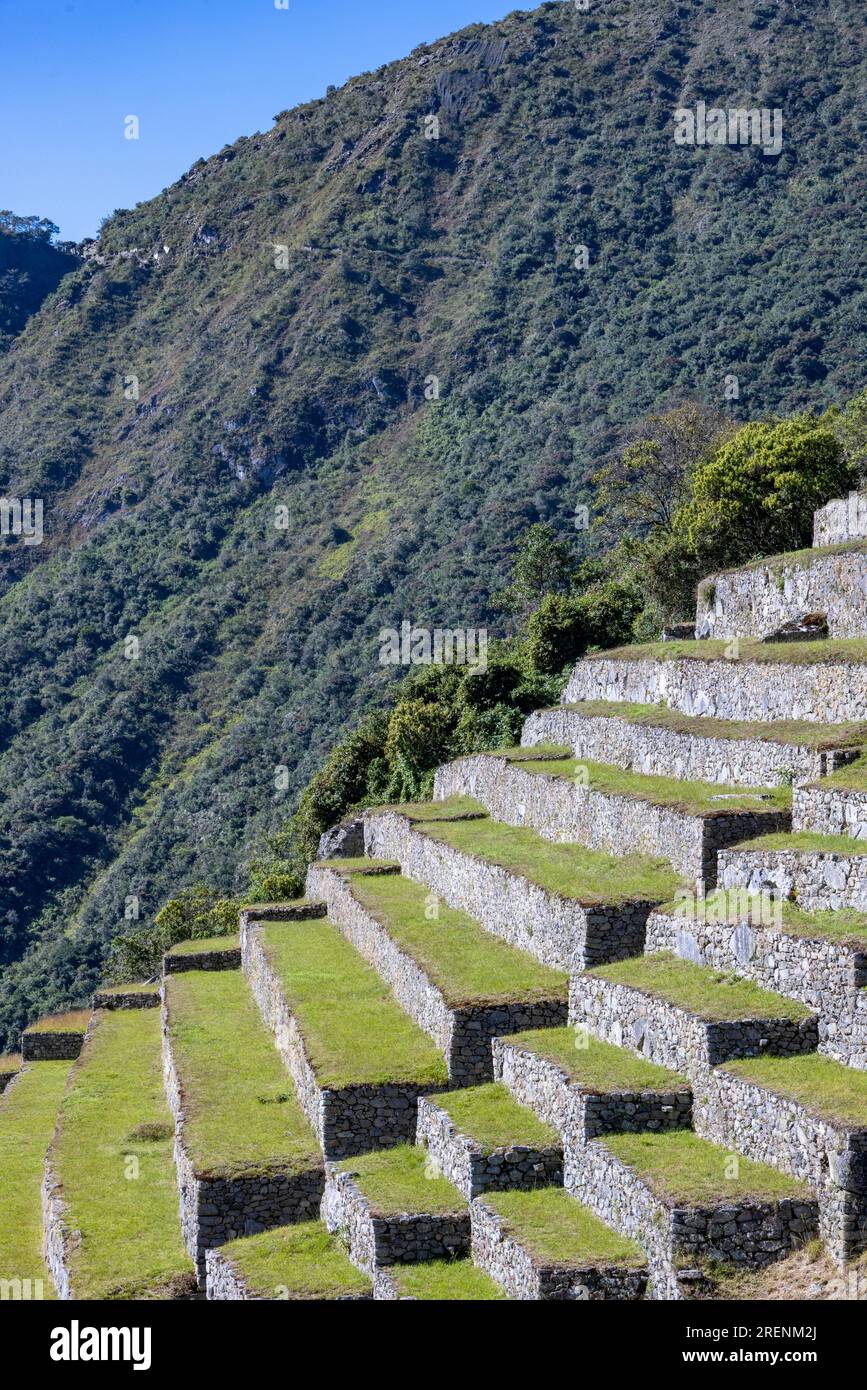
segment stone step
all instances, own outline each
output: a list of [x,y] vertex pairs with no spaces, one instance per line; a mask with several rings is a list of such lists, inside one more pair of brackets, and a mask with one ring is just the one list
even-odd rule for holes
[[449,1081],[445,1061],[429,1037],[404,1013],[379,975],[326,918],[242,922],[243,966],[255,998],[295,1084],[298,1099],[316,1133],[326,1159],[337,1159],[415,1140],[418,1095],[445,1089]]
[[546,1027],[566,1022],[568,1003],[567,975],[540,964],[534,957],[494,937],[465,913],[451,909],[392,867],[367,860],[342,861],[330,860],[309,866],[307,891],[327,901],[329,918],[391,987],[400,1005],[431,1036],[445,1056],[452,1085],[465,1084],[493,1079],[491,1039],[501,1034],[532,1027]]
[[491,1083],[419,1099],[417,1143],[426,1150],[437,1170],[460,1191],[468,1201],[486,1191],[524,1189],[562,1183],[562,1144],[556,1131],[515,1100],[503,1084]]
[[664,1132],[614,1135],[582,1145],[566,1145],[565,1189],[623,1236],[635,1241],[648,1256],[651,1296],[665,1301],[687,1298],[696,1283],[700,1289],[713,1261],[758,1268],[783,1257],[817,1232],[818,1204],[807,1184],[727,1150],[685,1129]]
[[847,910],[867,913],[867,843],[845,837],[798,830],[792,833],[761,837],[721,851],[718,862],[718,884],[726,890],[746,890],[750,895],[773,894],[795,903],[807,912],[822,912]]
[[525,1033],[494,1041],[495,1074],[522,1105],[528,1107],[567,1142],[585,1142],[608,1133],[688,1127],[692,1120],[692,1088],[683,1077],[592,1036],[587,1030],[568,1027]]
[[794,831],[845,837],[854,841],[867,840],[867,772],[862,759],[819,783],[812,783],[793,789],[793,804],[792,827]]
[[505,1301],[509,1297],[494,1281],[468,1258],[463,1258],[420,1262],[377,1269],[374,1275],[374,1298],[385,1301]]
[[727,977],[672,955],[646,955],[573,976],[570,988],[570,1023],[587,1027],[592,1034],[617,1046],[625,1046],[655,1063],[685,1074],[698,1087],[708,1069],[728,1060],[765,1054],[784,1055],[814,1051],[818,1041],[817,1016],[801,1003],[763,990],[747,980]]
[[702,1133],[761,1162],[768,1163],[813,1185],[819,1198],[820,1233],[832,1257],[840,1264],[867,1251],[867,1074],[815,1053],[803,1057],[783,1058],[765,1057],[734,1062],[711,1072],[702,1091],[696,1093],[696,1126]]
[[523,748],[495,754],[476,754],[437,768],[434,787],[435,801],[466,796],[474,798],[498,821],[512,826],[531,827],[544,838],[560,843],[571,842],[609,853],[636,852],[669,861],[678,873],[711,886],[716,883],[717,853],[722,848],[752,836],[787,831],[791,823],[791,789],[781,787],[770,789],[750,787],[722,791],[718,784],[684,781],[623,770],[610,765],[569,758],[532,760]]
[[471,1202],[473,1260],[514,1299],[523,1301],[636,1301],[644,1298],[648,1274],[646,1258],[636,1243],[622,1237],[559,1186],[534,1190],[490,1193]]
[[404,1145],[366,1154],[329,1167],[321,1212],[330,1233],[338,1233],[356,1267],[371,1276],[383,1266],[451,1258],[468,1253],[470,1242],[470,1220],[467,1202],[453,1185],[440,1175],[427,1154],[419,1147]]
[[[56,1293],[43,1253],[43,1216],[41,1195],[47,1150],[51,1141],[70,1068],[69,1061],[48,1061],[17,1068],[0,1097],[0,1173],[2,1177],[2,1199],[0,1203],[0,1281],[10,1300],[37,1301],[54,1299]],[[4,1059],[5,1070],[13,1059]]]
[[141,983],[132,983],[115,986],[106,987],[95,992],[93,999],[93,1009],[117,1010],[122,1009],[157,1008],[161,1005],[159,984]]
[[663,642],[622,648],[586,657],[576,664],[564,691],[563,704],[596,700],[663,705],[685,714],[726,720],[770,722],[793,720],[833,725],[867,720],[867,644],[861,638],[823,642],[772,644],[743,641]]
[[205,1286],[207,1249],[270,1227],[316,1217],[324,1189],[324,1166],[316,1135],[296,1100],[272,1038],[240,973],[206,969],[166,977],[162,1021],[164,1077],[167,1097],[175,1120],[175,1155],[182,1227],[186,1248],[196,1265],[201,1288]]
[[744,566],[710,575],[698,585],[696,637],[726,639],[737,638],[774,639],[787,624],[801,623],[806,616],[820,620],[825,636],[832,638],[858,638],[867,635],[867,541],[857,540],[830,547],[803,550],[759,560]]
[[97,1012],[80,1055],[72,1068],[45,1165],[43,1204],[47,1260],[60,1298],[77,1300],[190,1298],[195,1294],[196,1278],[182,1239],[172,1151],[173,1127],[162,1084],[160,1016],[154,1009]]
[[760,723],[754,721],[711,718],[681,713],[665,706],[596,700],[535,711],[526,719],[520,743],[525,748],[565,745],[575,758],[605,763],[642,773],[728,785],[757,785],[769,787],[817,780],[842,768],[859,756],[867,738],[867,724],[848,723],[831,726],[788,720]]
[[240,941],[237,934],[205,939],[194,939],[175,944],[163,957],[163,975],[188,971],[204,971],[237,970],[241,964]]
[[[796,902],[772,896],[765,890],[752,893],[745,888],[727,888],[698,900],[691,900],[652,912],[648,920],[647,949],[649,953],[670,953],[694,964],[748,979],[763,989],[799,1001],[816,1013],[820,1050],[853,1067],[867,1068],[867,917],[867,913],[850,910],[807,912]],[[786,867],[769,871],[779,880],[788,874],[792,852],[786,852]],[[731,867],[740,876],[744,865],[738,851]],[[747,867],[752,855],[746,852]]]
[[24,1061],[73,1060],[80,1054],[91,1018],[91,1009],[54,1014],[44,1017],[26,1028],[21,1038],[21,1053]]
[[423,805],[379,808],[365,813],[366,852],[372,858],[397,862],[405,876],[428,887],[451,907],[468,913],[488,931],[554,968],[569,970],[633,955],[643,949],[646,919],[650,909],[673,896],[680,882],[669,864],[633,853],[616,857],[579,846],[553,844],[528,827],[513,827],[492,820],[470,799],[456,799]]
[[206,1297],[214,1301],[313,1301],[369,1301],[374,1297],[371,1279],[355,1267],[338,1241],[328,1233],[323,1221],[311,1220],[268,1230],[256,1235],[231,1241],[220,1248],[208,1249],[206,1256]]

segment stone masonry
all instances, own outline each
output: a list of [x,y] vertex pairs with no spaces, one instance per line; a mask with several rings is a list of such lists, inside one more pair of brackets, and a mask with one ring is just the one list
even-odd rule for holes
[[820,784],[794,788],[792,827],[797,831],[803,830],[832,835],[846,835],[858,840],[867,839],[867,792],[841,787],[824,787]]
[[[209,1249],[206,1253],[206,1296],[208,1301],[259,1301],[272,1299],[277,1295],[254,1292],[236,1265],[219,1249]],[[372,1296],[369,1292],[335,1295],[333,1301],[370,1301]]]
[[514,1299],[524,1301],[637,1301],[644,1297],[647,1284],[647,1268],[622,1265],[553,1263],[539,1259],[507,1232],[501,1217],[480,1198],[471,1203],[473,1261],[484,1270]]
[[429,1034],[446,1057],[451,1085],[468,1085],[492,1079],[491,1038],[535,1027],[557,1026],[566,1021],[567,1003],[563,998],[524,1003],[517,1001],[493,1005],[451,1006],[421,968],[390,935],[386,926],[359,902],[344,874],[319,863],[310,865],[306,889],[327,902],[329,919],[389,984],[398,1002],[414,1021]]
[[598,851],[619,854],[627,844],[631,851],[667,859],[679,873],[712,886],[716,881],[716,856],[719,849],[747,838],[789,830],[790,813],[763,806],[760,792],[756,797],[754,810],[734,811],[721,804],[719,810],[695,815],[677,807],[594,788],[591,771],[589,785],[580,785],[574,778],[524,771],[516,762],[487,755],[473,755],[438,768],[433,797],[441,801],[453,796],[471,796],[482,803],[494,819],[514,826],[529,825],[545,838],[558,842],[576,842]]
[[525,721],[521,741],[524,747],[550,743],[569,746],[575,759],[600,762],[645,774],[726,785],[767,786],[812,781],[829,774],[852,761],[861,749],[824,749],[762,738],[758,729],[754,737],[726,738],[703,733],[701,720],[697,718],[695,731],[686,732],[615,715],[585,715],[579,706],[564,706],[533,712]]
[[815,548],[842,544],[855,540],[867,538],[867,494],[852,491],[847,498],[834,499],[814,512],[814,529],[813,544]]
[[24,1031],[21,1038],[21,1052],[24,1062],[63,1060],[74,1060],[80,1055],[85,1036],[83,1032],[71,1032],[37,1031]]
[[228,948],[186,953],[167,953],[163,959],[163,973],[167,974],[194,971],[216,971],[238,969],[241,964],[241,955],[240,948]]
[[398,861],[405,876],[426,885],[452,907],[464,910],[488,930],[533,955],[545,964],[567,970],[622,959],[642,952],[646,919],[654,903],[646,902],[588,905],[552,893],[518,874],[432,839],[397,812],[389,810],[366,814],[366,851],[370,857]]
[[696,630],[696,637],[731,638],[765,638],[777,632],[785,624],[809,614],[825,615],[829,638],[861,637],[867,630],[867,553],[863,542],[854,542],[855,549],[808,552],[713,575],[699,585]]
[[382,1214],[374,1209],[355,1183],[351,1173],[329,1168],[321,1212],[329,1232],[340,1234],[347,1244],[351,1260],[362,1271],[372,1276],[378,1267],[453,1257],[466,1253],[470,1243],[470,1212],[462,1208],[446,1214],[415,1213]]
[[720,886],[728,890],[743,890],[750,894],[778,894],[783,900],[794,901],[806,911],[836,911],[849,908],[867,912],[867,846],[853,841],[852,852],[787,849],[750,848],[747,844],[722,851],[719,856],[718,879]]
[[562,1184],[562,1144],[534,1148],[517,1144],[487,1149],[470,1137],[459,1132],[448,1113],[431,1099],[423,1098],[419,1101],[417,1135],[416,1142],[427,1150],[437,1170],[458,1189],[468,1201],[485,1191],[523,1189]]

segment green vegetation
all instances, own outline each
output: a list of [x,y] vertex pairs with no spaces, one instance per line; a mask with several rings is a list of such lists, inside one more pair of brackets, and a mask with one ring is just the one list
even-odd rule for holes
[[294,1088],[243,977],[236,971],[193,971],[169,975],[165,984],[172,1051],[185,1103],[184,1143],[198,1176],[233,1177],[256,1174],[294,1175],[321,1168],[321,1156],[315,1135],[296,1101]]
[[70,1011],[47,1016],[36,1021],[27,1028],[27,1033],[79,1033],[83,1035],[87,1030],[91,1017],[91,1011],[87,1009]]
[[[664,806],[692,815],[704,815],[747,810],[758,812],[791,809],[791,789],[786,787],[768,788],[733,787],[698,781],[682,781],[672,777],[637,773],[613,766],[569,757],[558,760],[546,759],[535,761],[521,758],[522,771],[561,778],[575,782],[579,772],[586,773],[587,781],[580,782],[590,790]],[[511,750],[503,754],[511,760]]]
[[221,1247],[221,1253],[254,1293],[266,1299],[313,1300],[329,1300],[370,1295],[372,1291],[369,1278],[355,1268],[337,1239],[330,1236],[321,1221],[310,1221],[276,1228],[230,1242]]
[[823,778],[820,783],[816,784],[828,790],[838,788],[859,791],[867,791],[867,755],[862,754],[859,758]]
[[339,1088],[343,1086],[392,1082],[448,1085],[445,1060],[425,1033],[407,1017],[377,973],[329,922],[321,918],[310,921],[270,925],[263,928],[266,949],[287,1001],[303,1035],[306,1053],[321,1087]]
[[689,1082],[679,1074],[635,1056],[625,1049],[602,1041],[580,1028],[562,1027],[527,1031],[509,1036],[506,1041],[549,1061],[560,1067],[571,1081],[583,1090],[598,1092],[684,1091],[690,1089]]
[[[736,890],[715,890],[708,894],[702,905],[702,919],[712,923],[748,921],[759,927],[777,924],[777,912],[782,930],[789,934],[813,939],[833,941],[840,944],[867,945],[867,912],[849,908],[808,912],[793,901],[775,901],[767,894],[751,895],[747,889]],[[659,910],[675,915],[682,915],[682,904],[672,903]]]
[[440,1260],[388,1267],[388,1272],[396,1286],[401,1297],[424,1301],[506,1301],[508,1297],[488,1275],[465,1257],[452,1260]]
[[640,1267],[646,1265],[646,1257],[634,1242],[620,1236],[562,1188],[551,1187],[527,1191],[514,1191],[484,1194],[483,1203],[500,1217],[506,1232],[543,1264],[579,1267],[597,1265]]
[[0,212],[0,352],[7,350],[30,318],[56,289],[63,278],[80,265],[71,243],[57,243],[59,228],[49,221],[35,217],[18,217],[7,209]]
[[415,1213],[437,1215],[464,1214],[467,1204],[455,1187],[436,1172],[425,1150],[414,1145],[405,1144],[363,1155],[338,1164],[338,1170],[350,1174],[355,1185],[366,1199],[375,1214],[385,1216]]
[[770,834],[742,842],[732,848],[760,852],[769,850],[798,851],[833,854],[843,854],[850,858],[867,855],[867,843],[844,835],[828,835],[807,831],[800,831],[788,833]]
[[[867,663],[867,638],[837,638],[802,642],[763,643],[756,640],[740,640],[738,646],[738,661],[773,665],[778,664],[809,665],[826,663],[847,665]],[[600,659],[673,661],[678,660],[719,660],[725,658],[729,643],[723,640],[708,639],[704,640],[680,640],[634,644],[588,655],[588,660]],[[758,720],[754,728],[760,732],[765,726]]]
[[141,994],[158,995],[159,989],[158,984],[145,982],[134,982],[105,987],[99,993],[106,996],[134,994]]
[[809,1189],[806,1184],[764,1164],[757,1163],[700,1137],[689,1129],[656,1133],[644,1132],[606,1136],[602,1143],[615,1157],[638,1173],[659,1197],[692,1206],[728,1204],[754,1199],[772,1201],[782,1198],[808,1197]]
[[816,1053],[788,1058],[765,1057],[737,1061],[727,1064],[726,1068],[746,1080],[797,1101],[810,1111],[836,1123],[867,1128],[867,1072],[858,1070]]
[[75,1067],[61,1107],[51,1160],[61,1186],[69,1227],[82,1235],[70,1253],[70,1276],[74,1297],[81,1299],[171,1298],[190,1293],[195,1283],[181,1237],[173,1148],[174,1127],[163,1092],[160,1019],[156,1010],[105,1012]]
[[[855,747],[867,742],[867,723],[859,722],[831,725],[801,720],[763,721],[739,721],[687,715],[660,705],[648,705],[625,702],[585,701],[557,707],[558,712],[564,708],[584,717],[615,717],[634,723],[712,739],[756,740],[808,747],[822,750]],[[532,758],[533,748],[524,748],[521,753]],[[540,746],[536,752],[550,751],[547,747]]]
[[240,902],[223,898],[199,884],[175,897],[158,913],[152,926],[147,924],[128,930],[114,940],[105,973],[113,984],[126,978],[134,979],[151,978],[161,973],[163,956],[171,950],[181,948],[184,943],[191,943],[190,950],[217,949],[210,944],[217,938],[231,938],[237,946],[238,915],[241,907]]
[[53,1283],[42,1256],[43,1226],[41,1191],[44,1177],[45,1157],[54,1129],[58,1111],[71,1063],[60,1061],[31,1064],[0,1096],[0,1170],[3,1176],[3,1199],[0,1205],[0,1280],[42,1281],[43,1298],[55,1297]]
[[229,953],[238,950],[240,945],[240,937],[236,934],[229,936],[223,936],[197,939],[181,942],[172,947],[168,954],[175,956],[185,956],[225,952]]
[[515,1100],[503,1083],[490,1083],[449,1092],[429,1098],[448,1114],[459,1133],[477,1142],[487,1154],[496,1149],[517,1146],[539,1149],[559,1146],[560,1140],[555,1130],[537,1118],[533,1112]]
[[349,880],[355,898],[380,921],[394,941],[414,959],[435,986],[441,990],[450,1007],[478,1004],[563,999],[568,995],[568,978],[562,973],[540,964],[535,959],[495,937],[466,914],[438,902],[435,917],[429,921],[429,891],[401,875],[373,875],[356,872]]
[[665,953],[637,957],[587,971],[588,975],[656,996],[707,1021],[734,1021],[740,1019],[785,1018],[794,1020],[809,1018],[812,1011],[799,1002],[762,989],[750,981],[694,964]]
[[526,827],[514,827],[493,821],[486,816],[477,820],[420,822],[418,829],[431,838],[447,844],[459,851],[496,864],[539,885],[548,892],[576,900],[586,905],[630,901],[662,902],[670,897],[678,882],[677,876],[665,861],[638,854],[611,856],[576,845],[552,843]]

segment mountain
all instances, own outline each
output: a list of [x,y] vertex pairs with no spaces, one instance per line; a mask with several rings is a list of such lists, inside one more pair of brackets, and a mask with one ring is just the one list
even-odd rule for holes
[[[394,669],[379,665],[379,630],[401,624],[496,629],[489,598],[506,579],[516,536],[538,519],[573,534],[575,507],[593,504],[590,477],[646,411],[694,397],[746,418],[843,401],[864,384],[865,16],[854,7],[773,0],[662,0],[643,6],[596,0],[587,14],[561,2],[462,31],[275,119],[273,129],[224,147],[150,202],[114,214],[0,354],[0,487],[7,496],[44,500],[44,542],[0,541],[3,680],[0,684],[0,1028],[9,1038],[25,1017],[83,997],[96,981],[106,942],[127,920],[149,918],[175,890],[198,881],[243,894],[249,861],[340,735],[386,695]],[[782,110],[782,149],[676,144],[674,110],[699,104]]]
[[75,268],[77,261],[72,244],[55,244],[59,229],[54,224],[36,217],[18,217],[8,211],[0,211],[0,353],[8,346],[49,294],[53,293],[65,275]]

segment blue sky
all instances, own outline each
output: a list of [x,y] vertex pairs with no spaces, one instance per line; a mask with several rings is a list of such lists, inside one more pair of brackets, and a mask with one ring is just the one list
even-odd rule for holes
[[[23,215],[39,214],[58,223],[64,238],[77,240],[95,233],[101,219],[118,207],[127,207],[155,195],[201,156],[207,156],[240,135],[270,128],[275,113],[325,93],[326,87],[404,55],[414,47],[470,24],[498,19],[516,8],[534,8],[537,0],[415,0],[289,0],[289,10],[277,10],[274,0],[0,0],[0,132],[0,205]],[[138,141],[124,139],[124,118],[137,114],[141,133]]]

